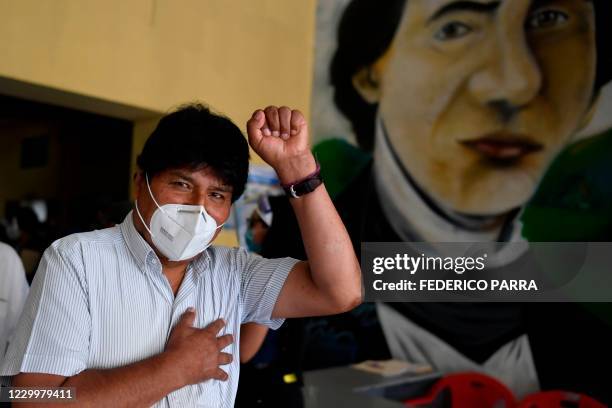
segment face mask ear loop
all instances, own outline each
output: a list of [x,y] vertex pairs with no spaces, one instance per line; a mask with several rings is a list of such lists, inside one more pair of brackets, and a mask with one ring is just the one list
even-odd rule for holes
[[145,172],[145,177],[148,190],[150,194],[150,196],[159,210],[172,220],[172,221],[180,227],[183,228],[181,224],[180,223],[176,221],[176,219],[166,212],[163,207],[160,206],[156,200],[152,192],[148,178],[148,174],[146,173]]
[[148,174],[146,173],[145,172],[145,177],[148,190],[152,199],[157,207],[163,212],[165,213],[164,209],[159,205],[152,193],[152,190],[151,190],[148,178]]
[[137,200],[135,200],[135,207],[137,214],[139,217],[142,223],[151,236],[153,236],[153,234],[152,232],[147,225],[142,216],[139,210]]

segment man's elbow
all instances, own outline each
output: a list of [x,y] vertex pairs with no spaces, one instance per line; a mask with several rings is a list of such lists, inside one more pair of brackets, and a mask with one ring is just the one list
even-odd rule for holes
[[341,296],[338,296],[334,303],[335,314],[347,312],[355,308],[361,304],[363,300],[362,291],[361,285],[357,285],[349,290],[344,291]]
[[346,310],[344,310],[345,312],[353,309],[360,305],[363,301],[363,298],[361,288],[360,288],[358,292],[353,296],[347,304]]
[[247,363],[248,362],[253,358],[255,353],[249,354],[243,354],[241,351],[240,358],[240,363],[243,364]]

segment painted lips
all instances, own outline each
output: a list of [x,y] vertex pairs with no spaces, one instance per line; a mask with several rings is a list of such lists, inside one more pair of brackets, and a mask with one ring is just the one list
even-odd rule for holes
[[509,134],[497,134],[490,135],[476,139],[462,141],[461,144],[490,159],[505,161],[510,161],[518,159],[530,153],[538,151],[542,149],[543,145],[533,141],[527,137]]

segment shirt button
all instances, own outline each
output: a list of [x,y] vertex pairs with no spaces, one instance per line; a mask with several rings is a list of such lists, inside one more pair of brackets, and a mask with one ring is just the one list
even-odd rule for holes
[[157,264],[157,260],[154,258],[151,259],[151,264],[155,265]]

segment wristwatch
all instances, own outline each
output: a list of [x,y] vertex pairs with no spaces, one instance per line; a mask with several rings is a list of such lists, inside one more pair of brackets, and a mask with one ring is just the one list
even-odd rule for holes
[[319,186],[324,182],[320,174],[320,166],[317,162],[317,167],[315,171],[309,175],[304,178],[293,183],[286,184],[282,184],[282,186],[287,195],[294,198],[298,198],[307,194],[315,190]]

